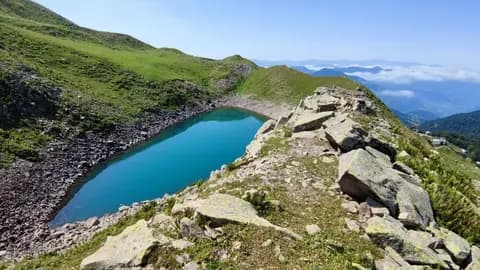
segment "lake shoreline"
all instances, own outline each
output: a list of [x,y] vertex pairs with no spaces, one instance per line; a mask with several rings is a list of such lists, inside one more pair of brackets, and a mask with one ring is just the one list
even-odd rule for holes
[[[249,111],[268,118],[275,118],[288,112],[290,108],[286,106],[255,100],[247,96],[231,95],[212,102],[202,104],[176,112],[149,114],[137,123],[116,127],[113,131],[106,133],[87,133],[86,138],[78,138],[70,142],[65,142],[54,145],[49,145],[44,161],[33,163],[20,160],[0,172],[0,178],[7,180],[1,193],[2,199],[0,207],[0,216],[2,220],[0,250],[4,255],[0,259],[17,260],[27,256],[31,256],[64,250],[72,246],[89,240],[94,234],[115,223],[122,218],[134,214],[151,201],[145,201],[122,207],[118,212],[99,217],[73,223],[69,223],[57,228],[49,228],[48,225],[53,216],[68,202],[86,175],[99,166],[141,144],[147,142],[166,129],[200,114],[220,108],[237,108]],[[164,199],[154,199],[158,204]]]
[[[4,179],[0,193],[0,249],[1,259],[16,260],[26,256],[41,254],[63,249],[79,242],[74,240],[82,234],[76,235],[66,243],[57,242],[68,230],[49,229],[48,225],[51,219],[60,208],[64,206],[72,192],[81,183],[81,179],[96,167],[133,147],[154,137],[166,128],[202,113],[216,109],[215,102],[206,102],[174,112],[164,112],[148,113],[140,120],[135,123],[118,126],[112,130],[95,133],[88,131],[84,138],[76,138],[67,142],[54,142],[45,147],[44,158],[41,162],[30,162],[23,160],[18,160],[8,167],[0,171],[0,179]],[[109,217],[112,222],[106,222],[105,227],[118,219]]]

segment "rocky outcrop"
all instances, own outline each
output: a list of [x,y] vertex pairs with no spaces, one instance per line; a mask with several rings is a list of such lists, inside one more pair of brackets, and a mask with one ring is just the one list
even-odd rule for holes
[[365,145],[365,136],[368,134],[361,127],[358,123],[348,118],[342,118],[340,117],[332,121],[325,123],[325,133],[327,138],[331,143],[340,148],[343,152],[347,152],[354,149],[364,147]]
[[258,226],[269,227],[286,234],[296,239],[301,239],[301,236],[285,228],[277,226],[258,216],[257,212],[249,202],[233,196],[225,194],[214,194],[205,199],[200,199],[175,206],[171,213],[178,213],[186,210],[187,209],[192,209],[199,215],[207,218],[217,226],[220,226],[226,223],[231,222],[251,224]]
[[339,161],[339,183],[342,191],[361,201],[363,201],[370,197],[376,199],[387,207],[392,215],[397,217],[407,226],[425,228],[430,222],[434,221],[433,214],[428,194],[422,188],[407,181],[401,176],[401,172],[394,170],[387,157],[381,153],[377,153],[377,157],[362,149],[357,149],[342,155]]
[[435,268],[450,269],[448,265],[444,262],[440,256],[434,252],[434,250],[429,247],[434,240],[431,235],[422,232],[412,231],[407,231],[401,223],[390,217],[381,218],[379,217],[374,217],[367,221],[369,222],[365,230],[369,237],[377,244],[383,247],[389,247],[401,254],[404,260],[409,263],[415,265],[427,265]]
[[80,265],[81,269],[104,270],[116,269],[124,267],[137,267],[146,266],[149,255],[159,246],[168,243],[170,240],[166,237],[160,234],[154,234],[152,229],[147,226],[147,222],[143,220],[139,220],[136,224],[126,228],[123,232],[116,236],[109,236],[103,246],[93,254],[83,260]]
[[296,117],[295,123],[293,125],[293,132],[309,131],[321,128],[322,123],[334,115],[334,113],[333,112],[329,112],[311,113],[306,112]]

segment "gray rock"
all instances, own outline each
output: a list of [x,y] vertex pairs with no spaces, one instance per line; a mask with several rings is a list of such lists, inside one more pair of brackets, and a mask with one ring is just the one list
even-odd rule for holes
[[271,119],[264,122],[264,123],[258,130],[255,136],[255,137],[259,137],[259,136],[268,132],[274,129],[276,124],[276,121]]
[[353,201],[349,201],[341,204],[342,208],[343,208],[349,212],[354,214],[358,213],[359,204],[357,202]]
[[360,228],[359,224],[355,221],[351,219],[347,218],[345,218],[345,222],[346,226],[350,231],[359,232],[360,232]]
[[203,231],[196,222],[186,217],[183,217],[180,221],[179,227],[181,233],[183,237],[193,237],[197,238],[205,236],[204,235]]
[[109,236],[103,246],[93,254],[84,259],[81,263],[81,269],[115,269],[123,267],[133,267],[144,266],[147,262],[148,258],[155,247],[168,243],[171,240],[162,235],[158,235],[154,236],[153,230],[147,227],[146,221],[140,220],[135,224],[126,228],[123,232],[116,236]]
[[270,239],[267,239],[266,241],[261,244],[261,246],[265,248],[266,247],[270,247],[273,243],[274,242]]
[[149,222],[149,226],[158,229],[162,231],[172,231],[176,229],[175,222],[175,220],[170,216],[166,215],[162,213],[157,213]]
[[91,217],[93,218],[89,218],[85,223],[85,225],[87,228],[91,228],[96,226],[100,223],[97,217]]
[[472,262],[468,265],[466,269],[469,270],[480,270],[480,248],[479,248],[476,246],[472,246],[471,250],[471,254]]
[[348,118],[344,118],[346,119],[335,121],[331,121],[325,124],[326,127],[325,132],[327,138],[331,144],[340,148],[343,152],[347,152],[357,148],[363,147],[365,144],[365,137],[367,134],[367,132],[363,130],[359,124]]
[[312,235],[314,235],[320,232],[322,230],[317,226],[319,225],[313,224],[309,224],[311,225],[306,225],[306,228],[305,226],[307,233],[307,234]]
[[188,264],[184,265],[182,269],[185,270],[198,270],[199,268],[198,264],[195,262],[189,262],[191,263],[186,263]]
[[384,167],[389,167],[387,168],[393,167],[393,165],[390,160],[389,156],[381,152],[376,149],[369,146],[366,146],[365,149],[367,152],[376,158],[378,162],[381,162]]
[[297,132],[315,130],[321,128],[323,123],[324,122],[328,119],[334,115],[334,112],[328,112],[312,113],[307,111],[301,113],[297,117],[293,126],[293,132]]
[[395,161],[395,159],[397,152],[395,148],[389,143],[382,140],[378,138],[373,136],[369,136],[366,140],[366,144],[375,149],[389,156],[391,162]]
[[[221,225],[230,222],[247,223],[259,226],[269,227],[286,234],[295,239],[301,239],[302,237],[288,229],[277,226],[262,218],[257,215],[257,212],[250,203],[237,197],[225,194],[212,194],[206,199],[200,199],[189,203],[188,207],[192,208],[200,215],[209,219],[214,225]],[[184,208],[187,206],[178,206],[178,208]]]
[[281,116],[277,121],[275,127],[273,128],[277,129],[282,127],[287,123],[290,118],[289,116]]
[[336,98],[330,95],[326,94],[321,94],[323,95],[318,95],[310,96],[306,98],[303,100],[301,105],[303,109],[310,110],[315,112],[334,111],[336,108],[339,101],[338,98]]
[[412,168],[409,167],[402,162],[401,161],[397,161],[393,164],[393,168],[397,170],[407,174],[409,175],[413,175],[415,174]]
[[178,250],[182,250],[192,246],[194,245],[193,243],[187,240],[181,239],[177,239],[172,241],[171,242],[171,246],[176,249]]
[[382,247],[391,247],[397,251],[402,249],[404,240],[407,236],[407,231],[401,223],[393,218],[389,217],[385,218],[376,217],[376,215],[367,221],[367,226],[365,230],[370,239],[376,244]]
[[464,265],[469,257],[471,251],[470,244],[464,239],[455,233],[444,228],[440,228],[440,230],[435,230],[430,228],[434,233],[436,237],[440,238],[445,246],[446,250],[450,253],[454,262],[459,265]]
[[411,268],[410,264],[403,259],[395,250],[390,247],[386,247],[385,249],[386,253],[384,259],[378,260],[375,261],[375,269],[380,270],[393,270],[402,269],[406,270]]
[[373,242],[383,247],[390,247],[397,251],[408,263],[416,265],[423,265],[435,267],[442,269],[449,269],[448,265],[427,245],[433,241],[423,241],[428,238],[428,233],[424,233],[415,231],[407,231],[404,227],[402,223],[390,217],[384,218],[374,217],[367,221],[366,233]]
[[339,163],[339,178],[338,182],[343,192],[361,201],[363,201],[370,197],[380,202],[387,207],[393,216],[397,216],[397,209],[399,209],[398,216],[403,223],[410,227],[426,227],[430,222],[434,220],[429,198],[428,193],[418,186],[410,183],[403,179],[395,169],[385,166],[385,161],[377,158],[363,149],[356,149],[340,156]]
[[456,264],[455,264],[447,250],[441,249],[435,249],[435,251],[442,260],[449,265],[449,267],[453,270],[459,270],[460,268],[461,267]]

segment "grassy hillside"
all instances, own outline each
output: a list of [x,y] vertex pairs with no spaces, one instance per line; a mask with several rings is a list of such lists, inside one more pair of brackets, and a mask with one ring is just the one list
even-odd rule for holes
[[314,77],[289,68],[285,66],[273,66],[275,67],[257,69],[249,76],[239,88],[239,93],[252,94],[261,99],[266,99],[274,101],[281,101],[296,104],[302,98],[311,94],[314,89],[320,86],[331,86],[336,85],[348,89],[354,89],[360,86],[348,78],[342,77]]
[[435,132],[451,132],[463,135],[466,135],[475,137],[480,138],[480,111],[474,111],[476,112],[458,114],[443,118],[423,123],[420,127],[423,130],[429,130]]
[[[254,64],[238,56],[219,61],[191,56],[174,49],[156,49],[131,37],[125,35],[95,31],[78,26],[60,16],[37,4],[27,0],[0,1],[0,84],[2,88],[0,95],[0,117],[6,115],[16,119],[2,119],[0,126],[0,166],[7,164],[17,157],[33,160],[38,159],[38,150],[59,133],[68,136],[74,136],[86,130],[101,129],[113,125],[134,121],[146,111],[155,110],[169,110],[232,90],[235,84],[217,84],[218,81],[227,80],[233,81],[242,79],[237,70],[246,65],[255,69]],[[29,101],[36,96],[38,89],[42,89],[41,95],[59,97],[52,101],[47,114],[33,112],[44,105],[44,100]],[[56,129],[56,134],[49,134],[39,119],[54,121],[49,124],[49,130]],[[28,113],[18,113],[26,104],[35,104]],[[184,81],[192,82],[194,86],[181,83]],[[29,136],[16,136],[27,132]]]

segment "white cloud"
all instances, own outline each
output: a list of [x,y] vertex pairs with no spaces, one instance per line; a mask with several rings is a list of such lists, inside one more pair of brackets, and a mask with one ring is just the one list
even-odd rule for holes
[[415,96],[415,94],[413,91],[409,90],[384,90],[378,93],[380,94],[378,95],[383,96],[395,97],[406,98],[411,98]]
[[411,66],[384,66],[383,68],[387,69],[375,74],[368,72],[359,72],[349,73],[346,75],[357,76],[369,81],[390,82],[400,84],[406,84],[415,81],[438,81],[440,82],[449,80],[462,81],[476,82],[480,83],[480,73],[473,71],[448,69],[444,67],[421,65],[415,65]]

